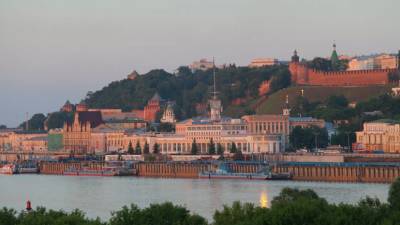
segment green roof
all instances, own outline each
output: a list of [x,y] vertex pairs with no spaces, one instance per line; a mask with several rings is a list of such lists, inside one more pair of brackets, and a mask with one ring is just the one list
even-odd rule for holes
[[377,120],[371,122],[377,123],[381,123],[396,124],[400,124],[400,121],[399,120],[387,119],[381,119]]

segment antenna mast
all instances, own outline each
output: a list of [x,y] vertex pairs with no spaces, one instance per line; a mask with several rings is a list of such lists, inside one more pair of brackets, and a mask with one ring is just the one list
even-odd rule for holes
[[216,99],[216,84],[215,69],[215,59],[213,56],[213,94],[214,94],[213,98]]

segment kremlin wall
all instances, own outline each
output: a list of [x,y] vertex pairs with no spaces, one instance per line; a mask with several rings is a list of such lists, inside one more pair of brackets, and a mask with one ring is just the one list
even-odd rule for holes
[[[291,74],[291,80],[292,84],[302,85],[325,86],[358,86],[381,85],[385,85],[390,83],[389,75],[392,72],[396,72],[399,68],[385,69],[357,70],[337,71],[322,71],[311,68],[309,68],[303,63],[299,61],[299,57],[295,51],[291,61],[289,65],[289,69]],[[333,50],[332,57],[337,57],[336,49]],[[397,63],[398,68],[399,63]]]

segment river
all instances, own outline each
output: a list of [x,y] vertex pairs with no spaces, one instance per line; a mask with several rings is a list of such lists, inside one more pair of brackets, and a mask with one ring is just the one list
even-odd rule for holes
[[349,203],[355,203],[367,195],[386,201],[389,187],[387,184],[332,183],[285,181],[260,181],[226,180],[176,179],[121,177],[77,177],[42,175],[16,175],[12,176],[0,175],[0,207],[9,207],[21,210],[25,207],[25,202],[29,199],[34,207],[39,206],[45,206],[45,208],[70,210],[78,208],[86,212],[89,217],[99,217],[104,220],[109,219],[111,211],[119,209],[123,206],[133,203],[141,207],[145,207],[152,203],[159,203],[167,201],[185,206],[190,210],[211,220],[213,213],[216,209],[221,209],[224,204],[230,205],[233,201],[250,202],[260,206],[260,198],[272,200],[274,196],[278,195],[281,189],[285,187],[304,189],[310,188],[314,190],[322,197],[326,198],[329,202],[338,203],[342,202]]

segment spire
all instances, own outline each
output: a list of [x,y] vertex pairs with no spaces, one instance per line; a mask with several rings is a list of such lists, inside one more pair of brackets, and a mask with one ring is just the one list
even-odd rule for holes
[[334,41],[333,45],[333,49],[330,60],[331,60],[331,65],[333,71],[338,70],[338,66],[339,60],[338,55],[336,49],[336,44]]
[[217,98],[216,94],[217,96],[216,87],[216,83],[215,68],[215,60],[213,56],[213,98],[215,99]]
[[221,118],[222,106],[221,102],[218,98],[217,96],[216,83],[215,64],[215,60],[213,56],[213,90],[212,94],[213,94],[212,98],[209,100],[210,108],[210,116],[212,121],[219,121]]
[[291,110],[289,106],[289,96],[287,93],[286,98],[285,105],[283,109],[283,115],[286,116],[290,116],[290,110]]
[[295,48],[292,58],[292,62],[299,62],[299,58],[297,54],[297,50]]

